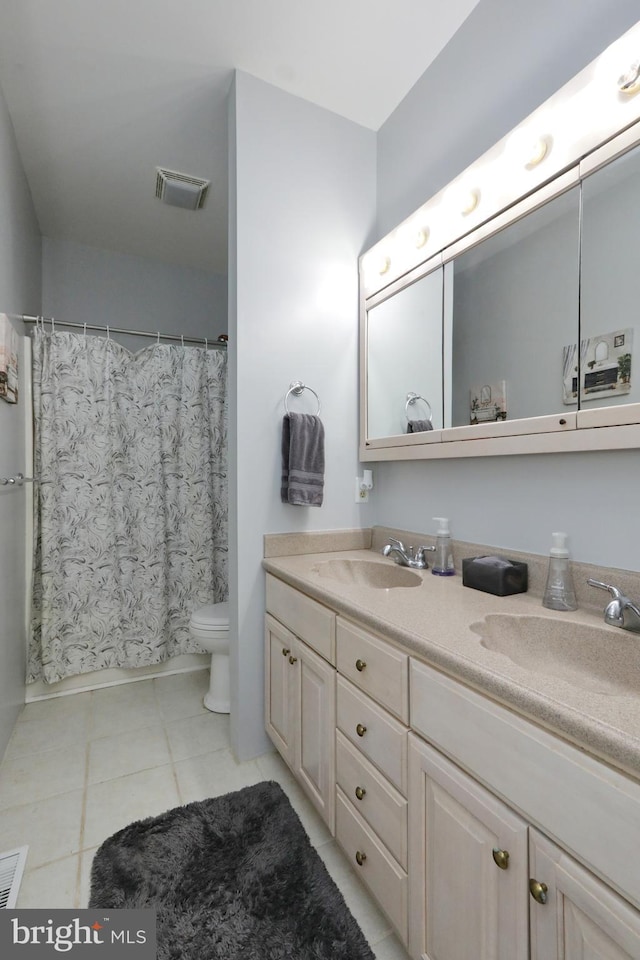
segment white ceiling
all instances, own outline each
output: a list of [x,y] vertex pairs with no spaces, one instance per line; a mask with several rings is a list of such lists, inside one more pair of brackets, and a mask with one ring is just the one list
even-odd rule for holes
[[[0,0],[0,77],[43,235],[222,273],[226,268],[227,199],[227,142],[226,99],[235,67],[372,129],[379,128],[479,1],[473,0],[322,0],[181,0],[180,4],[159,0]],[[206,208],[195,213],[165,206],[154,198],[156,165],[212,180]]]

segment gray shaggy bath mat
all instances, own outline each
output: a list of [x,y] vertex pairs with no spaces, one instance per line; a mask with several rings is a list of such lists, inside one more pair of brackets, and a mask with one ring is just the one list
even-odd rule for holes
[[375,960],[371,950],[280,786],[272,781],[170,810],[159,816],[135,822],[107,839],[97,851],[92,865],[90,903],[91,908],[157,908],[158,960],[326,960]]

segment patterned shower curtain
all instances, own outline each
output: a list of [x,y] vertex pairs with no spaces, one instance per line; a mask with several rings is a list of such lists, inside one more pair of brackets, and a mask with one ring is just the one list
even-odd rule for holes
[[35,438],[35,561],[33,606],[27,682],[41,679],[50,683],[75,675],[110,667],[139,667],[158,663],[179,654],[202,651],[189,637],[188,623],[194,607],[227,599],[227,439],[226,356],[222,351],[156,344],[133,354],[109,338],[63,333],[50,333],[34,330],[33,367]]

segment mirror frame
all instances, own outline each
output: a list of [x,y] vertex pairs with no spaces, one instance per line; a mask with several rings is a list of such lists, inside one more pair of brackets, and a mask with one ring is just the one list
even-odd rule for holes
[[[367,435],[367,366],[368,310],[382,302],[464,252],[575,186],[616,158],[640,144],[640,64],[631,65],[637,79],[628,92],[621,92],[629,73],[619,74],[630,63],[628,53],[640,47],[640,22],[463,173],[359,258],[360,294],[360,461],[430,459],[633,448],[640,447],[640,403],[619,404],[544,416],[453,427],[421,433],[372,438]],[[578,118],[573,138],[561,142],[561,134],[543,134],[537,142],[546,144],[540,160],[526,166],[529,176],[512,176],[512,144],[545,130],[565,129],[570,113]],[[472,207],[465,212],[452,207],[452,200],[471,190]],[[444,343],[452,311],[445,281]],[[579,129],[586,112],[592,119],[588,130]],[[601,111],[593,113],[595,96]]]

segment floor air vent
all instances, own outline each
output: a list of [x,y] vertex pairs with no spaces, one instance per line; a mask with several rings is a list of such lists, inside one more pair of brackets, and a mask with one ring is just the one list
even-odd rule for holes
[[28,846],[24,846],[7,852],[0,853],[0,908],[13,909],[15,906],[27,856]]

